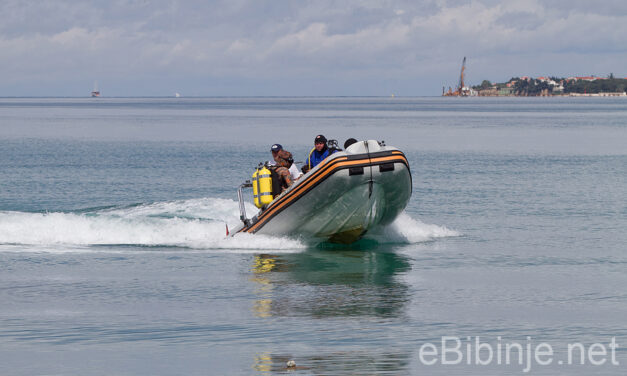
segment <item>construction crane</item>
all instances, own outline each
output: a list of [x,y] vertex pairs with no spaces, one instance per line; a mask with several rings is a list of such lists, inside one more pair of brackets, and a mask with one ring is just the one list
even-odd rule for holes
[[458,91],[460,94],[463,93],[463,90],[465,86],[464,84],[465,68],[466,61],[466,57],[464,57],[463,60],[461,70],[459,83],[458,87]]
[[455,91],[452,91],[452,89],[450,86],[448,92],[444,92],[444,89],[443,92],[443,96],[466,96],[470,95],[470,89],[466,87],[464,82],[465,74],[466,57],[464,57],[463,60],[460,75],[458,86]]

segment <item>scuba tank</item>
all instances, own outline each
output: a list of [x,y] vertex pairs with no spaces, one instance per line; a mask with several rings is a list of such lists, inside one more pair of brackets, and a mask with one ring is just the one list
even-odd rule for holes
[[266,166],[260,165],[252,176],[252,182],[254,199],[254,203],[257,208],[260,208],[272,202],[273,198],[273,184],[271,176],[271,172]]
[[334,139],[329,139],[327,142],[327,147],[329,150],[329,155],[339,151],[343,151],[339,147],[338,141]]

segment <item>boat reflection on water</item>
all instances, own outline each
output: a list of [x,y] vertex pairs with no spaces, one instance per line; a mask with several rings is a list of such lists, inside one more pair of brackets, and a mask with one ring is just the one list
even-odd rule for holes
[[311,251],[295,254],[262,254],[255,256],[252,281],[256,283],[255,292],[257,296],[252,312],[259,317],[290,316],[326,317],[339,316],[371,316],[388,317],[401,315],[405,304],[409,299],[407,286],[398,276],[410,270],[410,264],[407,257],[391,252],[349,250]]
[[253,367],[256,372],[278,374],[291,371],[298,372],[306,372],[303,374],[325,375],[388,374],[392,375],[405,374],[411,361],[411,352],[398,353],[383,349],[379,351],[362,351],[338,352],[315,356],[299,356],[295,362],[296,366],[291,368],[287,366],[287,362],[293,358],[289,355],[283,354],[264,353],[256,355]]
[[[259,318],[271,320],[288,318],[309,317],[323,326],[327,318],[336,323],[335,317],[348,317],[351,322],[357,322],[365,318],[364,322],[373,322],[369,318],[401,320],[410,299],[409,289],[402,276],[412,268],[407,257],[391,252],[345,249],[323,250],[317,249],[297,254],[264,254],[256,255],[253,262],[251,279],[255,284],[256,299],[252,311]],[[255,355],[252,368],[258,373],[281,373],[351,375],[356,374],[405,374],[411,362],[411,350],[386,347],[358,348],[351,346],[351,352],[336,348],[320,338],[319,351],[305,352],[290,349],[277,344]],[[286,367],[289,360],[295,360],[297,367]]]

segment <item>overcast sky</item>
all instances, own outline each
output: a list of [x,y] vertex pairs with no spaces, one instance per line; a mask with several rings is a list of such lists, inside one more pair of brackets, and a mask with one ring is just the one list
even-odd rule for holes
[[571,75],[627,76],[627,1],[550,0],[508,1],[481,0],[381,1],[186,0],[142,0],[46,1],[0,0],[0,96],[88,96],[96,80],[103,96],[170,96],[179,91],[183,96],[310,95],[392,95],[407,96],[440,95],[443,87],[457,84],[462,58],[467,55],[467,83],[478,84],[484,79],[499,82],[514,76]]

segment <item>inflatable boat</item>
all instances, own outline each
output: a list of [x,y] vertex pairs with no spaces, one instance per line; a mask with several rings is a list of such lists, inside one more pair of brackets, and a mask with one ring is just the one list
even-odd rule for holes
[[[408,160],[401,151],[374,140],[356,142],[343,151],[336,152],[295,181],[293,185],[266,204],[261,205],[260,211],[252,218],[247,218],[243,199],[242,189],[259,183],[247,181],[239,187],[240,217],[242,224],[230,234],[233,236],[241,233],[262,234],[284,236],[295,236],[309,240],[348,244],[356,241],[373,228],[389,224],[401,213],[408,203],[412,192],[412,180]],[[255,198],[263,193],[255,189]]]

